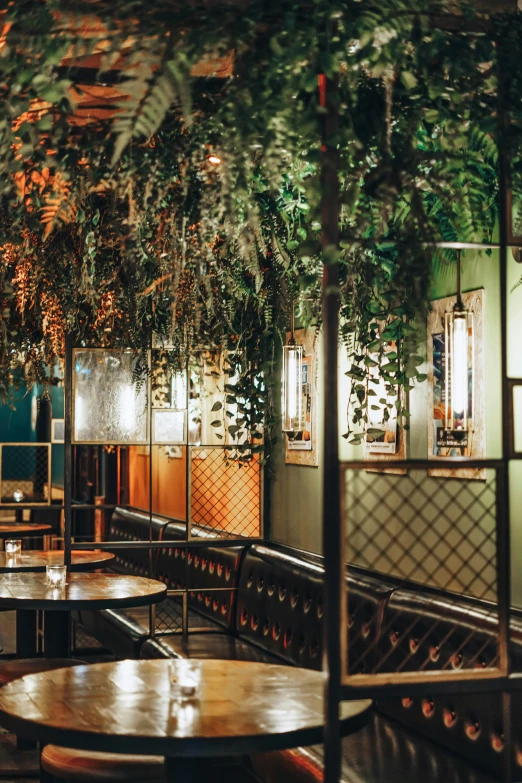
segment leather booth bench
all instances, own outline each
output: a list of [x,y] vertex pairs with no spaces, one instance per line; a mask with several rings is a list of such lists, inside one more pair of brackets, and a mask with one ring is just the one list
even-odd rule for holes
[[[275,662],[321,669],[324,570],[321,557],[270,544],[255,544],[225,547],[212,545],[212,530],[197,529],[196,536],[209,538],[208,544],[187,550],[184,546],[185,524],[157,516],[151,520],[143,512],[119,508],[113,513],[111,540],[147,541],[151,525],[153,539],[166,545],[153,553],[153,574],[173,591],[187,589],[189,634],[150,635],[149,608],[120,611],[111,610],[80,612],[75,620],[118,657],[205,657]],[[417,585],[394,582],[351,566],[347,570],[350,672],[478,668],[494,665],[497,659],[497,616],[493,605]],[[405,693],[403,698],[378,702],[373,724],[345,742],[346,780],[352,783],[391,782],[394,768],[401,783],[418,782],[421,773],[412,778],[413,757],[419,756],[428,762],[421,775],[426,782],[482,783],[501,778],[505,762],[501,695],[460,694],[412,699]],[[302,762],[306,774],[293,778],[303,783],[320,780],[321,759],[318,748],[254,758],[255,767],[269,783],[276,783],[275,767],[286,780],[285,764],[291,760],[294,773]],[[149,568],[149,550],[117,549],[114,567],[117,571],[146,575]],[[522,780],[522,731],[519,696],[514,696],[513,725],[514,753],[511,761],[514,780]],[[522,615],[512,613],[512,647],[514,670],[522,668]],[[182,620],[181,596],[168,597],[160,609]],[[365,773],[363,761],[356,775],[354,771],[355,749],[374,771]],[[381,760],[379,747],[390,746],[391,756]],[[376,776],[380,767],[385,777]]]

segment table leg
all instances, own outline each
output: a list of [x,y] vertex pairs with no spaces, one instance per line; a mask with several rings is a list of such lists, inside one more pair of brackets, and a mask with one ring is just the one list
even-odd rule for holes
[[44,657],[49,658],[71,658],[71,617],[69,611],[46,611],[44,614]]
[[[16,615],[16,658],[32,658],[37,657],[38,651],[38,614],[36,610],[17,610]],[[16,746],[19,750],[27,750],[34,749],[37,744],[33,741],[17,737]]]
[[16,658],[32,658],[37,657],[38,651],[37,622],[37,610],[17,610],[16,615]]
[[165,774],[167,783],[200,783],[205,780],[205,769],[211,760],[196,758],[171,758],[167,757],[164,762]]

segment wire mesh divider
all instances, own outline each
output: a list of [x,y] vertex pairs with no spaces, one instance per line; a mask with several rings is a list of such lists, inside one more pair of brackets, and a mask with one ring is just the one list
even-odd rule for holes
[[[366,596],[364,586],[358,585],[358,596],[348,591],[347,605],[341,619],[343,650],[343,685],[361,687],[417,682],[425,676],[435,690],[437,682],[476,680],[506,677],[508,673],[509,621],[509,589],[504,578],[507,549],[505,545],[506,518],[503,510],[504,462],[491,460],[466,461],[465,466],[487,468],[485,481],[459,479],[455,475],[442,478],[429,476],[430,469],[444,467],[458,472],[459,460],[431,461],[412,460],[403,463],[369,462],[343,463],[341,467],[341,497],[345,527],[345,560],[375,577],[381,587],[380,608],[371,614],[371,588]],[[465,621],[471,607],[475,626]],[[357,612],[367,613],[368,617],[357,618]]]
[[51,443],[0,443],[0,505],[27,507],[49,505],[51,500]]
[[222,605],[226,606],[218,594],[229,594],[235,592],[236,588],[201,588],[191,587],[179,589],[168,589],[166,600],[151,607],[151,618],[150,633],[151,637],[160,637],[178,634],[201,633],[211,633],[216,631],[216,626],[213,620],[198,612],[198,608],[207,613],[218,610]]
[[262,536],[262,471],[260,460],[255,456],[243,461],[231,447],[213,446],[198,447],[190,446],[189,451],[190,494],[189,501],[189,539],[199,536],[199,528],[211,528],[224,537],[235,537],[258,538]]

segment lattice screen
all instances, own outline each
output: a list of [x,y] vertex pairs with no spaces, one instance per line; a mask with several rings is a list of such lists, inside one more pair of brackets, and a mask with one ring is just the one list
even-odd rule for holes
[[211,527],[227,535],[246,537],[255,537],[260,535],[261,502],[261,472],[259,459],[255,457],[246,463],[231,458],[230,451],[221,447],[192,447],[191,452],[191,490],[190,505],[191,535],[195,535],[197,526]]
[[[457,677],[460,669],[483,669],[499,666],[499,616],[497,602],[497,482],[495,470],[488,468],[486,481],[430,477],[424,469],[411,469],[404,476],[350,468],[348,462],[344,467],[344,497],[347,555],[348,562],[364,569],[363,576],[354,568],[349,592],[348,645],[349,673],[449,672]],[[474,628],[469,623],[470,600],[473,608]]]
[[0,502],[6,504],[18,503],[25,505],[49,503],[50,457],[50,449],[49,444],[0,444],[0,463],[1,467],[0,480]]

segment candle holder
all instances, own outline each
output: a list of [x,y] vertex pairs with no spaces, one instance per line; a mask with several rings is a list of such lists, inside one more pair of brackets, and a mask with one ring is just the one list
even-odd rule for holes
[[12,558],[17,557],[21,555],[22,545],[22,539],[10,539],[5,541],[5,550],[7,558]]
[[201,680],[201,668],[199,662],[195,661],[182,661],[179,660],[170,662],[170,667],[169,676],[171,695],[180,702],[184,702],[197,699]]
[[67,568],[65,565],[46,565],[46,580],[47,586],[55,588],[62,588],[66,586]]

